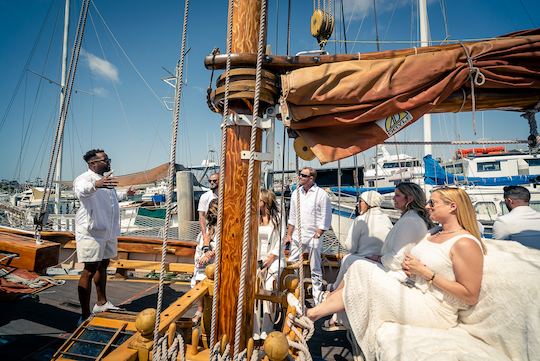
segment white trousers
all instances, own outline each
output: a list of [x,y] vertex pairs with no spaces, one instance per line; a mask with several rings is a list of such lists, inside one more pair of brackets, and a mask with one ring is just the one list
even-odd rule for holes
[[310,264],[313,297],[315,305],[320,304],[323,291],[322,293],[322,267],[321,258],[322,240],[319,238],[313,238],[307,243],[299,244],[299,242],[293,239],[291,243],[291,252],[288,260],[294,262],[299,261],[301,252],[308,253],[308,257]]
[[[254,328],[254,333],[260,334],[264,332],[268,334],[273,331],[275,314],[273,306],[270,301],[255,300],[255,315],[253,324]],[[265,272],[263,284],[264,289],[269,291],[273,291],[275,287],[274,286],[278,273]]]

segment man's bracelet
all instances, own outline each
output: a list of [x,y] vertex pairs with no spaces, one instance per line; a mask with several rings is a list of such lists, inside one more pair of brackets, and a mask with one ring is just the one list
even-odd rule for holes
[[205,253],[209,251],[210,249],[210,247],[208,246],[203,246],[202,249],[203,253]]

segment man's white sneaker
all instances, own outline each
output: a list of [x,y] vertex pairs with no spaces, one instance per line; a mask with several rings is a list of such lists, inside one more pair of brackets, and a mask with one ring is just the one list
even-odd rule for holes
[[105,304],[101,305],[95,304],[93,308],[93,313],[97,313],[104,312],[108,310],[120,310],[120,308],[116,306],[115,306],[109,301],[108,300]]

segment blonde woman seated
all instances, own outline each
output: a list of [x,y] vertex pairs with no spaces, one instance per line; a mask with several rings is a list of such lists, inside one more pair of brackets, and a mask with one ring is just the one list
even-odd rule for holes
[[[202,231],[197,235],[197,245],[194,258],[194,272],[191,281],[191,286],[192,288],[199,282],[206,278],[205,269],[207,265],[214,262],[215,254],[214,250],[215,244],[215,236],[217,223],[218,209],[218,203],[217,199],[213,199],[209,204],[206,214],[206,232],[211,240],[209,246],[204,246],[204,239]],[[202,302],[199,302],[198,309],[192,319],[194,324],[198,324],[202,316],[203,307]]]
[[[270,291],[274,290],[278,280],[278,276],[282,270],[286,263],[283,250],[280,246],[280,217],[274,193],[266,189],[262,189],[260,194],[259,209],[260,213],[259,220],[259,245],[258,252],[259,268],[258,275],[261,279],[263,288]],[[273,320],[272,303],[268,301],[261,301],[256,304],[254,323],[254,339],[265,339],[268,333],[272,332],[274,323]]]
[[350,322],[354,336],[364,354],[366,361],[374,360],[376,349],[376,333],[383,322],[395,322],[400,324],[432,328],[447,329],[456,325],[458,311],[470,307],[478,302],[483,273],[483,259],[486,249],[480,238],[475,213],[468,195],[463,190],[456,188],[435,189],[426,207],[432,220],[436,221],[441,225],[428,234],[406,254],[401,267],[410,279],[406,284],[400,282],[376,263],[361,260],[353,264],[345,275],[344,280],[336,291],[332,292],[323,303],[307,311],[307,316],[314,321],[329,314],[345,310]]

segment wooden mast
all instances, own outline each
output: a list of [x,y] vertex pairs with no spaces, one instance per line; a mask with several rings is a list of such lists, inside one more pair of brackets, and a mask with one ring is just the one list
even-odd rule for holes
[[[250,149],[250,127],[243,125],[230,125],[227,129],[227,137],[225,161],[225,183],[223,205],[224,203],[221,238],[221,252],[219,283],[218,321],[217,336],[219,340],[223,335],[227,335],[233,348],[234,343],[235,325],[240,282],[242,241],[245,213],[245,201],[248,178],[248,160],[241,160],[241,152]],[[240,340],[241,350],[246,346],[246,342],[252,333],[253,316],[254,308],[258,227],[258,205],[260,182],[260,163],[256,161],[253,183],[253,191],[251,212],[250,245],[248,252],[248,265],[245,288],[246,288],[243,310],[243,327]],[[234,7],[232,45],[232,53],[257,53],[258,43],[259,20],[261,7],[260,0],[234,0]],[[241,102],[236,102],[229,107],[231,113],[252,115],[252,109],[246,101],[244,107]],[[257,133],[257,143],[256,152],[261,150],[261,129]]]

